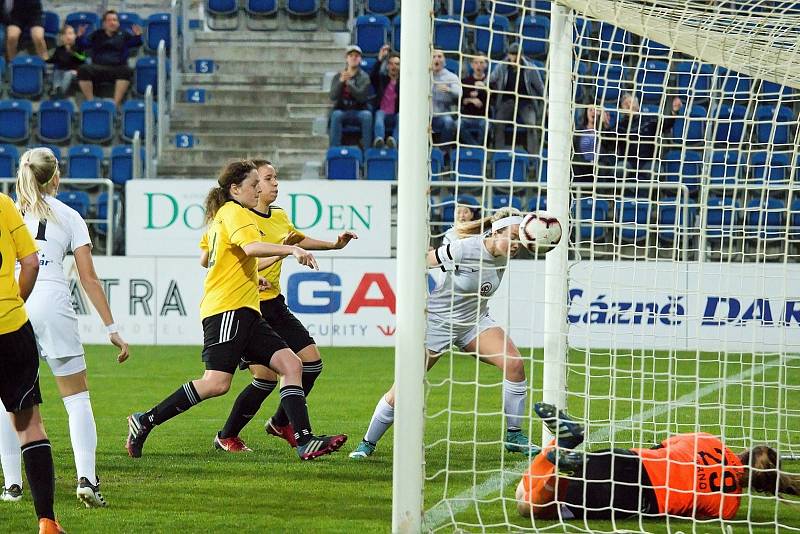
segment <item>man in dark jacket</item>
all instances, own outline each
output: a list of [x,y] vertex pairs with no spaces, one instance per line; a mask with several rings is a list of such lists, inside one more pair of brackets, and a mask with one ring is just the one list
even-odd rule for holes
[[130,50],[142,45],[141,28],[136,25],[132,26],[132,34],[120,30],[120,22],[116,11],[110,10],[104,13],[102,21],[102,28],[86,36],[86,25],[78,27],[78,45],[92,58],[92,63],[84,65],[78,71],[79,86],[85,98],[89,100],[94,99],[94,83],[103,82],[114,82],[114,103],[120,107],[134,73],[127,63]]
[[[379,52],[378,60],[375,64],[370,75],[372,85],[376,92],[376,108],[374,122],[374,147],[381,148],[385,145],[391,148],[395,148],[397,135],[399,104],[399,91],[400,55],[390,52],[390,45],[384,45]],[[388,125],[389,137],[386,136]]]
[[655,154],[656,146],[663,133],[672,129],[678,112],[684,104],[678,96],[672,99],[669,115],[665,114],[662,118],[657,115],[640,113],[639,99],[631,94],[624,94],[621,100],[619,110],[619,119],[617,123],[618,151],[618,156],[627,160],[627,165],[642,171],[649,170]]
[[369,148],[372,143],[372,113],[368,108],[371,90],[370,78],[361,68],[362,51],[357,45],[349,45],[346,50],[346,67],[332,80],[329,95],[331,100],[334,104],[330,119],[330,146],[337,146],[341,145],[342,131],[342,126],[345,121],[354,121],[360,123],[362,148]]

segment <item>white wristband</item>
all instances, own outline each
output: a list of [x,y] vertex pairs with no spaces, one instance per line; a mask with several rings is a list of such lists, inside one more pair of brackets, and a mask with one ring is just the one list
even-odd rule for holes
[[112,324],[106,325],[106,328],[108,335],[111,335],[119,332],[117,325],[114,323],[110,323]]

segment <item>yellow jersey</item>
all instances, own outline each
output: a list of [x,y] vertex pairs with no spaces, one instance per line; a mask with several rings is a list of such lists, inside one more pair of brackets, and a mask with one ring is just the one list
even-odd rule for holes
[[262,237],[249,210],[237,202],[230,200],[220,208],[201,240],[200,248],[208,252],[208,269],[204,285],[204,294],[200,305],[201,319],[221,313],[245,307],[250,308],[260,313],[258,289],[257,258],[247,256],[241,247],[254,242],[260,242]]
[[[268,243],[294,245],[303,240],[306,236],[294,227],[287,214],[282,208],[275,206],[270,206],[266,214],[251,210],[254,219],[262,235],[262,241]],[[271,287],[260,292],[259,297],[261,301],[274,299],[281,293],[280,280],[282,259],[267,268],[259,271],[259,275],[265,278],[269,283]]]
[[37,252],[37,247],[13,201],[7,195],[0,193],[0,334],[4,334],[18,330],[26,323],[28,319],[15,274],[16,260]]

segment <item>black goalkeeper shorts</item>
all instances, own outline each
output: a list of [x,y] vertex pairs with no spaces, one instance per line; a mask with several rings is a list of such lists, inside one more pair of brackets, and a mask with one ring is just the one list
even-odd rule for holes
[[38,374],[39,356],[37,345],[31,323],[27,321],[22,327],[15,331],[0,335],[0,398],[7,412],[18,412],[42,403],[42,399],[39,387],[39,378]]

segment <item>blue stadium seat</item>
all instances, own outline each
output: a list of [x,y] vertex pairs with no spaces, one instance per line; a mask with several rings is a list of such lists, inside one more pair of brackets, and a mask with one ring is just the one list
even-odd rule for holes
[[519,10],[518,6],[512,3],[497,2],[490,6],[486,8],[491,12],[493,11],[495,15],[499,15],[511,18],[515,18]]
[[350,0],[328,0],[325,4],[325,10],[329,16],[336,18],[345,18],[349,17]]
[[[136,62],[134,72],[134,93],[140,96],[144,96],[148,85],[152,85],[153,96],[156,97],[158,87],[157,80],[158,62],[155,57],[140,57]],[[167,59],[166,72],[169,73],[169,61]]]
[[462,26],[459,19],[454,16],[441,16],[434,19],[434,35],[433,39],[435,48],[443,50],[445,52],[458,52],[461,48],[461,44]]
[[735,185],[737,182],[740,164],[738,151],[715,151],[712,156],[709,185],[714,186],[718,186]]
[[501,209],[507,207],[512,207],[517,209],[521,211],[523,208],[522,200],[520,198],[506,194],[495,194],[492,196],[491,205],[493,210]]
[[277,15],[279,9],[279,5],[277,0],[246,0],[245,5],[245,10],[248,15],[255,17],[265,17]]
[[[610,223],[609,210],[609,201],[601,199],[594,199],[590,197],[583,197],[579,203],[573,203],[572,212],[577,224],[580,228],[579,237],[582,240],[590,239],[594,241],[601,240],[605,238],[608,232],[608,227],[605,223]],[[579,206],[580,212],[577,211]]]
[[500,15],[478,15],[475,20],[475,47],[476,51],[484,54],[492,58],[499,58],[506,54],[507,46],[505,33],[510,32],[510,24],[507,17]]
[[141,17],[141,16],[136,13],[132,12],[118,12],[118,17],[120,24],[120,28],[125,31],[132,33],[132,27],[135,25],[139,26],[143,28],[144,26],[144,22]]
[[789,180],[790,172],[789,166],[790,162],[788,155],[781,153],[774,153],[770,154],[764,150],[752,152],[750,156],[750,182],[754,184],[765,184],[770,185],[787,184]]
[[38,115],[37,137],[42,141],[46,143],[62,143],[68,141],[72,135],[72,127],[75,110],[74,106],[70,100],[51,100],[42,102],[39,108]]
[[790,124],[796,119],[792,109],[784,106],[759,106],[756,111],[757,131],[757,139],[758,143],[774,145],[784,145],[790,143]]
[[665,181],[672,183],[678,183],[686,185],[691,194],[695,193],[699,188],[702,178],[703,155],[699,152],[688,150],[684,152],[680,150],[671,150],[664,155],[663,160],[664,167],[662,171]]
[[435,147],[431,149],[430,161],[430,165],[432,180],[442,180],[442,175],[444,168],[444,156],[441,150]]
[[381,15],[365,15],[357,17],[355,27],[355,39],[356,43],[362,50],[364,55],[368,55],[373,56],[377,54],[382,46],[388,42],[388,37],[391,26],[389,19],[385,16]]
[[45,34],[45,39],[53,43],[56,41],[61,28],[60,18],[58,14],[52,11],[43,11],[43,27]]
[[68,161],[68,176],[71,178],[98,178],[102,177],[101,169],[104,156],[101,147],[94,145],[77,145],[69,148],[67,157]]
[[573,26],[573,43],[581,49],[588,51],[592,46],[593,25],[591,21],[580,17],[576,17]]
[[522,17],[520,24],[520,31],[522,38],[521,45],[523,54],[527,56],[540,57],[544,57],[547,55],[550,29],[550,22],[548,18],[544,16],[529,16]]
[[401,45],[401,15],[397,14],[392,20],[392,48],[399,53]]
[[674,71],[676,83],[677,96],[680,96],[684,98],[707,99],[711,97],[711,88],[714,71],[711,65],[686,61],[681,61],[676,64]]
[[397,170],[398,154],[397,149],[383,148],[370,148],[366,150],[365,159],[365,175],[368,180],[397,180]]
[[459,147],[456,156],[456,161],[455,168],[457,181],[462,182],[469,182],[482,181],[484,174],[484,167],[485,153],[483,149],[475,148]]
[[682,238],[693,224],[696,212],[696,207],[687,204],[685,197],[680,204],[676,197],[666,197],[660,199],[658,203],[658,239],[660,242],[671,243],[675,241],[675,233],[677,229],[681,233],[678,235]]
[[648,102],[660,103],[663,96],[666,90],[666,83],[668,76],[668,64],[666,61],[654,60],[643,61],[639,65],[636,74],[636,82],[638,89],[641,93],[641,102]]
[[31,102],[27,100],[0,100],[0,142],[18,143],[27,141],[30,136],[30,124],[33,111]]
[[361,67],[365,72],[370,73],[373,67],[377,61],[377,57],[363,57],[362,55]]
[[[120,134],[121,138],[127,141],[132,141],[136,131],[139,131],[143,140],[145,132],[145,105],[144,100],[139,100],[131,99],[124,103],[121,110],[121,119],[122,125]],[[157,104],[154,103],[152,112],[155,116],[157,109]]]
[[611,54],[622,54],[630,50],[631,44],[631,34],[625,30],[609,23],[599,22],[598,36],[594,43],[592,43],[594,47],[598,48],[603,52]]
[[722,196],[710,195],[707,202],[706,219],[706,236],[710,239],[732,238],[735,227],[739,221],[740,217],[741,203],[730,193]]
[[531,158],[524,150],[516,149],[513,153],[510,151],[499,151],[493,153],[492,158],[493,176],[495,180],[511,180],[519,182],[526,182],[529,168],[531,164]]
[[547,199],[546,194],[542,193],[535,193],[529,200],[526,207],[529,212],[539,211],[547,209]]
[[722,143],[741,143],[744,128],[744,121],[747,110],[746,106],[736,105],[723,104],[717,109],[715,141]]
[[649,39],[643,39],[641,52],[643,56],[647,57],[662,56],[668,56],[670,52],[670,48],[665,45]]
[[451,195],[443,197],[440,202],[441,214],[442,212],[441,220],[444,222],[453,223],[455,219],[455,209],[457,205],[463,205],[473,207],[477,209],[481,207],[480,202],[474,196],[462,194],[459,194],[457,198]]
[[12,96],[23,98],[38,98],[44,91],[44,80],[45,62],[39,56],[17,56],[10,62],[10,82],[9,91]]
[[366,0],[365,5],[365,10],[367,13],[391,16],[397,13],[399,9],[399,0]]
[[[117,145],[111,148],[110,167],[110,178],[115,184],[122,185],[129,180],[133,178],[133,159],[134,153],[131,145]],[[142,166],[145,159],[144,148],[141,148],[140,159]]]
[[457,60],[452,58],[445,58],[445,68],[449,71],[453,73],[462,78],[462,67],[461,63]]
[[774,82],[763,80],[760,87],[759,94],[759,99],[764,102],[769,101],[787,100],[792,99],[795,95],[795,90],[791,87],[778,84]]
[[170,29],[171,13],[154,13],[147,18],[145,24],[145,47],[148,51],[153,52],[157,51],[160,41],[164,40],[167,53],[169,53],[171,41],[170,38]]
[[459,17],[470,18],[474,17],[479,13],[480,7],[480,0],[452,0],[452,13],[449,14]]
[[789,214],[790,219],[789,224],[790,239],[794,241],[800,240],[800,198],[795,198],[792,202],[790,207]]
[[650,211],[651,207],[649,202],[636,200],[624,200],[616,213],[617,222],[622,225],[621,232],[621,239],[626,242],[640,242],[646,239],[650,217]]
[[8,144],[0,144],[0,177],[9,178],[15,177],[16,173],[16,165],[19,158],[19,152],[15,146]]
[[328,148],[326,159],[326,175],[328,179],[339,180],[355,180],[360,178],[360,169],[362,161],[362,152],[357,146],[338,146]]
[[215,17],[224,17],[238,14],[239,6],[238,0],[206,0],[205,7],[206,12]]
[[626,89],[628,84],[627,79],[627,69],[621,61],[616,60],[598,64],[596,86],[597,84],[597,93],[596,102],[616,103],[619,99],[620,93]]
[[725,75],[721,77],[722,98],[730,100],[739,100],[746,101],[750,100],[752,80],[749,76],[739,74],[733,71],[728,71]]
[[300,17],[308,17],[316,15],[319,10],[319,4],[318,0],[286,0],[284,6],[287,13],[293,16]]
[[686,107],[681,109],[682,115],[677,116],[672,129],[672,137],[678,140],[682,140],[687,143],[703,143],[705,139],[706,128],[708,113],[706,109],[699,105],[692,105],[688,113],[688,119],[686,112]]
[[[98,195],[95,201],[95,211],[97,219],[105,219],[108,215],[108,191],[104,191]],[[99,235],[104,236],[108,233],[107,223],[99,223],[94,227]],[[118,205],[119,199],[117,195],[114,195],[112,201],[115,207]]]
[[68,25],[72,26],[75,29],[76,33],[81,26],[86,26],[86,35],[90,34],[100,27],[100,22],[99,17],[96,13],[87,11],[81,11],[79,12],[74,12],[67,15],[64,22]]
[[88,218],[90,202],[90,198],[87,192],[83,191],[63,191],[57,194],[56,198],[77,212],[83,219]]
[[107,142],[113,138],[115,131],[114,127],[116,114],[116,107],[113,102],[107,100],[95,99],[96,100],[85,101],[80,108],[80,137],[85,141],[99,143]]
[[783,200],[771,197],[767,197],[763,199],[755,198],[749,201],[745,208],[745,230],[747,237],[754,238],[771,240],[780,238],[785,229],[786,213],[786,205]]

